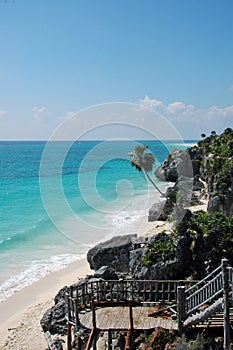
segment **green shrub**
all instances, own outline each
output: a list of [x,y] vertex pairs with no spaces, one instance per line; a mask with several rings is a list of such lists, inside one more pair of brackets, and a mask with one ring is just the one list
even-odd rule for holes
[[165,261],[171,259],[175,257],[175,239],[174,235],[167,234],[165,233],[167,232],[163,231],[162,232],[158,234],[154,243],[149,247],[149,251],[146,254],[144,258],[144,264],[147,266],[152,265],[159,261]]

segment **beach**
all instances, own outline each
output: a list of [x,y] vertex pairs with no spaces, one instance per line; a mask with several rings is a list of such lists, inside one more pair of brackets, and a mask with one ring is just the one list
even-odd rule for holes
[[[86,259],[82,259],[70,264],[64,269],[50,274],[30,286],[15,293],[5,301],[0,304],[0,349],[3,350],[43,350],[47,348],[47,344],[40,324],[40,320],[46,310],[53,306],[53,299],[59,290],[66,285],[68,286],[89,274],[95,272],[90,269]],[[147,216],[142,216],[137,224],[138,236],[142,235],[147,236],[153,235],[158,233],[165,229],[170,229],[170,223],[161,221],[147,222]],[[208,199],[202,201],[202,205],[189,207],[191,211],[202,210],[206,210]]]
[[[41,318],[46,311],[54,305],[53,299],[57,293],[62,287],[71,285],[87,275],[93,273],[86,259],[84,258],[70,264],[65,268],[59,271],[54,272],[35,282],[31,285],[15,293],[0,304],[0,350],[46,350],[47,344],[40,323]],[[133,233],[137,233],[139,236],[144,234],[150,230],[155,223],[148,222],[146,214],[134,221],[134,228]]]
[[5,301],[0,304],[0,349],[3,350],[9,349],[20,350],[45,350],[47,347],[47,343],[44,337],[42,329],[40,325],[40,321],[45,311],[49,309],[53,304],[53,298],[62,287],[77,282],[79,278],[83,278],[88,274],[92,273],[85,258],[76,262],[72,263],[64,269],[50,274],[38,281],[20,291],[15,293]]

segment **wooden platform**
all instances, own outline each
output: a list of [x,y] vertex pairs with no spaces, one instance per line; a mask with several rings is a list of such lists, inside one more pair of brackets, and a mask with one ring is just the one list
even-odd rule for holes
[[[114,307],[96,308],[96,327],[101,330],[105,330],[106,331],[112,329],[123,330],[127,330],[130,328],[129,307],[124,307],[120,306],[118,307]],[[178,324],[170,318],[160,317],[148,317],[148,312],[150,308],[142,306],[137,306],[132,308],[133,314],[133,321],[134,329],[138,329],[143,330],[153,329],[157,327],[161,327],[165,329],[169,329],[178,330]],[[79,313],[79,317],[81,324],[90,329],[92,328],[92,311],[87,312]]]
[[[228,263],[227,259],[222,259],[222,264],[200,281],[178,280],[101,280],[87,281],[70,287],[66,295],[68,330],[68,349],[71,350],[72,328],[76,330],[80,323],[91,330],[91,332],[86,349],[91,350],[92,342],[95,344],[99,330],[108,331],[110,340],[112,330],[127,330],[127,342],[132,341],[131,337],[134,329],[143,330],[154,329],[158,327],[166,329],[177,330],[181,333],[197,327],[223,327],[224,333],[224,349],[228,349],[230,344],[230,329],[233,322],[233,269]],[[178,323],[172,319],[172,315],[178,319]],[[162,306],[163,311],[157,309]],[[130,349],[129,345],[126,349]]]

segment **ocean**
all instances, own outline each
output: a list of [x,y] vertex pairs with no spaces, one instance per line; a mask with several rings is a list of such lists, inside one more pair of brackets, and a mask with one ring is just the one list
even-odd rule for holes
[[[196,142],[188,140],[183,143],[172,141],[141,141],[135,142],[123,140],[119,141],[81,141],[70,144],[66,142],[53,142],[48,144],[42,141],[0,141],[0,303],[15,292],[31,284],[35,281],[54,271],[60,270],[72,262],[86,256],[87,251],[97,243],[119,234],[136,233],[140,217],[147,215],[149,207],[160,198],[159,194],[146,179],[143,174],[136,171],[131,165],[128,154],[137,143],[149,145],[149,151],[156,156],[156,166],[162,163],[172,149],[176,147],[184,149]],[[154,178],[155,182],[163,191],[168,184],[158,181]]]

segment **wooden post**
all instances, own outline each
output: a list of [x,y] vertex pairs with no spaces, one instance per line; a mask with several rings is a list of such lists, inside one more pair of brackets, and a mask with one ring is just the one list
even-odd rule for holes
[[91,302],[92,314],[92,324],[94,329],[96,329],[96,316],[95,309],[94,300],[93,297]]
[[111,330],[108,330],[108,350],[111,350],[112,348],[112,334]]
[[223,346],[224,350],[230,350],[230,324],[229,305],[229,277],[228,264],[228,260],[223,258],[222,263],[223,285],[223,294],[224,314],[224,325],[223,323],[224,331],[224,344]]
[[77,348],[78,350],[82,350],[82,342],[81,337],[78,333],[77,340]]
[[130,323],[130,327],[127,332],[126,339],[125,347],[124,350],[132,350],[133,348],[133,330],[134,332],[133,323],[133,317],[132,306],[132,302],[130,299],[129,304],[129,311]]
[[67,350],[72,350],[72,327],[70,323],[68,321],[68,326],[67,341]]
[[130,328],[133,333],[134,326],[133,325],[133,314],[132,307],[132,303],[133,302],[129,301],[129,308],[130,322]]
[[180,334],[184,333],[183,332],[183,323],[185,319],[185,287],[183,286],[178,286],[177,291],[177,304],[178,322],[178,329]]
[[92,298],[91,304],[92,310],[92,323],[94,332],[93,343],[93,350],[96,350],[96,344],[97,340],[96,331],[96,319],[95,304],[93,296]]

